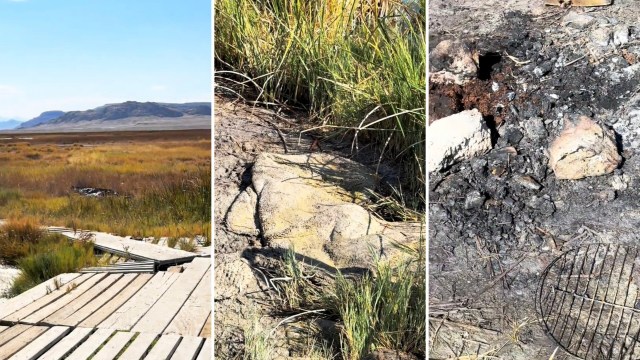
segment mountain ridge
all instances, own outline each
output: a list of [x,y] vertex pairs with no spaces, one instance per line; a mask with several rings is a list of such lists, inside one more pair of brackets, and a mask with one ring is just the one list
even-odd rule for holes
[[53,127],[57,125],[68,125],[78,123],[103,122],[107,122],[132,118],[141,118],[145,117],[161,119],[163,118],[172,119],[195,116],[211,116],[211,107],[210,103],[202,102],[178,103],[141,102],[133,101],[127,101],[122,103],[107,104],[89,110],[64,112],[60,111],[48,111],[43,113],[37,117],[23,123],[16,129],[30,129],[42,127]]

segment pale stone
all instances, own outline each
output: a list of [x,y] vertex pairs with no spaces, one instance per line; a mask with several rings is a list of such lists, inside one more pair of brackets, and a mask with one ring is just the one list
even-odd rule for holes
[[235,233],[246,234],[258,234],[270,246],[276,248],[294,248],[296,253],[303,256],[312,263],[338,268],[367,267],[372,263],[374,254],[382,257],[386,260],[394,260],[401,255],[392,243],[417,244],[423,236],[423,228],[420,223],[398,223],[381,220],[359,204],[366,198],[368,192],[376,189],[378,179],[371,169],[353,161],[335,155],[320,153],[305,155],[284,155],[263,153],[258,156],[252,170],[252,185],[247,195],[239,195],[227,214],[227,229]]
[[432,65],[437,63],[446,64],[446,68],[436,73],[436,79],[446,79],[461,85],[469,80],[477,77],[478,73],[479,53],[466,44],[460,41],[448,40],[444,40],[437,45],[432,51],[430,55]]
[[612,34],[612,30],[609,28],[599,28],[594,30],[591,34],[591,39],[594,44],[601,47],[607,47],[609,44],[611,40]]
[[613,32],[613,41],[616,46],[626,45],[629,41],[629,27],[623,24],[622,24],[615,26]]
[[579,14],[574,11],[570,11],[569,13],[562,18],[562,25],[569,26],[578,29],[583,29],[589,26],[595,22],[595,17],[585,14]]
[[437,171],[450,166],[459,161],[464,159],[468,159],[487,152],[492,148],[491,132],[478,109],[474,109],[461,112],[438,120],[432,123],[428,128],[428,146],[429,172]]
[[586,116],[582,116],[576,124],[566,121],[566,126],[560,136],[553,141],[549,148],[549,164],[558,179],[579,179],[591,176],[597,176],[613,172],[618,166],[622,160],[617,148],[615,138],[615,132],[598,124]]

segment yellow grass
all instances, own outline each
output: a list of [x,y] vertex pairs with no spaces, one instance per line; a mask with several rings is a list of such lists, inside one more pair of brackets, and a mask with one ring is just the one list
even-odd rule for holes
[[[83,198],[72,190],[73,186],[102,188],[111,189],[129,197],[133,203],[154,193],[163,191],[175,184],[185,183],[204,171],[210,171],[211,162],[210,141],[201,138],[172,140],[142,138],[138,140],[120,141],[115,138],[81,144],[83,136],[79,135],[76,144],[57,144],[54,140],[43,143],[28,143],[0,144],[0,218],[21,218],[28,217],[41,224],[65,226],[118,233],[124,235],[165,236],[193,236],[199,234],[207,235],[210,230],[210,221],[203,221],[204,216],[184,216],[180,219],[157,215],[173,205],[168,203],[164,205],[156,199],[152,208],[141,211],[138,205],[136,214],[108,214],[103,212],[113,211],[114,205],[106,206],[108,199],[91,199]],[[131,205],[121,198],[124,205]]]

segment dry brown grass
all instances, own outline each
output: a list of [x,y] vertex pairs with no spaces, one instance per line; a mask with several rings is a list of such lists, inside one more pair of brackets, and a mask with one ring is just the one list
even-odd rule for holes
[[150,209],[148,214],[135,214],[141,221],[133,221],[128,215],[96,216],[84,209],[95,205],[95,212],[105,211],[105,199],[81,199],[71,190],[74,186],[112,189],[133,199],[142,199],[154,191],[165,191],[169,188],[175,188],[204,171],[210,171],[211,161],[209,131],[186,132],[140,133],[139,135],[127,133],[120,139],[117,134],[104,135],[65,134],[58,137],[50,134],[29,135],[33,140],[16,142],[0,141],[0,218],[13,218],[30,217],[43,224],[66,226],[114,232],[129,235],[168,236],[192,236],[201,233],[210,227],[208,222],[161,218],[156,221],[145,221],[144,217],[151,217],[164,206],[160,203],[154,202],[155,209]]
[[28,255],[32,246],[42,239],[44,235],[42,230],[30,220],[26,219],[15,220],[11,219],[0,227],[0,259],[7,264],[15,265],[19,259]]

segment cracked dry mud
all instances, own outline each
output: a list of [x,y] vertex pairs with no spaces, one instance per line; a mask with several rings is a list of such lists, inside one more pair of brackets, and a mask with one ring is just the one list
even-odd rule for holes
[[[423,228],[420,224],[389,222],[381,219],[367,210],[369,190],[378,190],[384,175],[376,174],[368,164],[376,164],[378,160],[361,153],[352,160],[341,144],[322,144],[322,151],[315,150],[313,137],[297,136],[302,126],[293,118],[278,118],[271,111],[255,108],[217,96],[215,106],[215,199],[215,328],[219,354],[224,358],[234,358],[242,353],[243,334],[258,319],[263,329],[275,329],[271,340],[276,347],[275,358],[291,358],[302,355],[293,349],[296,341],[295,324],[276,326],[284,317],[277,316],[272,302],[277,293],[269,289],[266,276],[259,268],[267,268],[279,259],[285,249],[293,248],[297,259],[332,274],[338,269],[344,272],[362,273],[371,267],[374,254],[384,260],[392,262],[400,259],[402,255],[391,243],[417,246]],[[287,141],[286,152],[282,142]]]
[[[546,334],[535,306],[536,290],[543,270],[566,250],[587,243],[640,244],[637,229],[640,224],[639,193],[635,190],[640,180],[640,30],[637,24],[640,7],[637,1],[622,0],[601,9],[543,7],[541,1],[515,0],[501,1],[437,0],[430,2],[430,48],[447,39],[462,40],[478,51],[480,66],[479,76],[462,85],[430,82],[430,122],[463,110],[478,108],[493,131],[493,149],[487,153],[458,163],[442,171],[430,173],[429,237],[430,355],[434,360],[479,356],[502,359],[549,359],[559,345]],[[607,166],[603,175],[574,180],[559,180],[549,161],[548,148],[570,122],[576,122],[581,115],[589,117],[605,128],[615,131],[615,144],[623,160],[614,171]],[[559,349],[553,359],[576,359]],[[431,72],[443,70],[436,63]],[[592,358],[607,359],[606,355]]]

